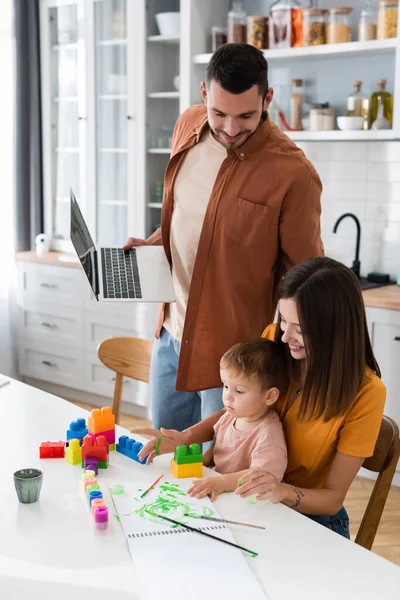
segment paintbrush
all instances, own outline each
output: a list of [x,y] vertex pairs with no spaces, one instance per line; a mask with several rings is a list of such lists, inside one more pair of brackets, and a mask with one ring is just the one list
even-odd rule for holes
[[168,517],[162,516],[164,515],[157,514],[158,517],[162,519],[172,523],[183,527],[193,532],[198,533],[205,536],[221,542],[236,548],[244,551],[255,557],[259,555],[257,553],[246,548],[226,540],[210,534],[201,530],[175,520]]
[[200,516],[199,518],[211,521],[226,523],[244,526],[265,530],[265,528],[266,527],[257,525],[241,522],[220,518],[204,516]]
[[164,478],[164,474],[162,474],[152,485],[141,494],[140,498],[144,498],[151,489],[153,489],[156,484],[160,481],[163,476]]

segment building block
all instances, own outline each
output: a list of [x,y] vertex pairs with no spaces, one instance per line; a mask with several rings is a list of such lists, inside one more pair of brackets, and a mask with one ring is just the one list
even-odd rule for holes
[[96,529],[100,531],[103,531],[107,529],[108,525],[108,510],[107,506],[99,506],[95,508],[93,516],[95,523]]
[[80,441],[77,439],[72,439],[69,441],[69,445],[66,451],[66,460],[69,464],[73,465],[80,464],[82,460],[82,449],[80,445]]
[[88,420],[88,430],[90,434],[97,434],[115,429],[115,417],[112,413],[112,409],[109,407],[104,407],[101,409],[95,409],[91,411],[91,414]]
[[202,463],[202,459],[203,459],[200,444],[191,444],[189,447],[182,445],[177,446],[174,455],[174,459],[176,464],[190,464],[200,462]]
[[88,430],[86,424],[85,419],[79,418],[75,421],[71,421],[69,428],[66,432],[66,440],[68,441],[71,439],[82,439],[88,434]]
[[138,458],[138,454],[143,447],[143,444],[136,442],[136,440],[127,436],[120,436],[117,444],[116,445],[116,450],[127,457],[132,459],[141,464],[145,464],[147,456],[145,459],[141,460]]
[[87,457],[84,461],[84,469],[93,472],[96,476],[98,473],[98,459],[95,457]]
[[95,439],[98,437],[102,435],[106,438],[109,445],[115,444],[116,440],[115,435],[115,429],[112,429],[107,431],[103,431],[99,433],[93,433],[89,432],[89,436],[90,435]]
[[188,464],[176,464],[176,463],[173,457],[171,460],[171,474],[176,478],[203,477],[203,466],[201,462],[192,463]]
[[97,484],[99,483],[92,483],[86,487],[86,493],[87,499],[92,491],[100,491],[100,486]]
[[113,444],[109,444],[109,449],[110,453],[112,451],[116,451],[116,445],[115,443]]
[[98,459],[98,461],[108,462],[108,446],[106,438],[104,436],[100,436],[95,439],[90,435],[88,435],[83,439],[82,446],[82,461],[84,462],[86,458],[90,458],[94,457]]
[[89,485],[97,485],[97,479],[95,478],[88,478],[90,477],[83,479],[82,483],[85,494]]
[[107,458],[107,461],[99,461],[98,464],[98,468],[101,469],[107,469],[109,466],[109,461]]
[[41,459],[48,458],[64,458],[64,453],[65,443],[61,441],[57,442],[41,442],[39,449],[39,455]]
[[94,516],[94,512],[97,507],[100,506],[106,506],[106,504],[103,498],[97,498],[93,500],[92,501],[91,506],[91,510],[92,516]]
[[94,490],[90,492],[88,496],[88,501],[89,507],[91,507],[92,501],[96,499],[102,499],[103,497],[102,492],[99,490]]

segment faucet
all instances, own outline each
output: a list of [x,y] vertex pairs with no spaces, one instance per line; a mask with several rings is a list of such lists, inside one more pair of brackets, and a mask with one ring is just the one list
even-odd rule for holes
[[361,265],[359,259],[360,242],[361,232],[361,227],[360,222],[356,215],[352,213],[345,213],[337,219],[333,229],[333,233],[337,232],[338,227],[342,220],[348,217],[352,218],[355,222],[357,229],[356,245],[355,258],[352,265],[351,269],[360,280],[360,267]]

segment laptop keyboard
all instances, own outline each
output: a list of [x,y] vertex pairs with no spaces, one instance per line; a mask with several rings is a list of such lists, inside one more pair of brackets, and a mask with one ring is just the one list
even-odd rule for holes
[[137,259],[135,248],[126,253],[122,248],[107,248],[101,247],[101,256],[103,275],[103,290],[104,298],[111,299],[119,299],[123,298],[132,299],[137,299],[142,298],[142,296]]

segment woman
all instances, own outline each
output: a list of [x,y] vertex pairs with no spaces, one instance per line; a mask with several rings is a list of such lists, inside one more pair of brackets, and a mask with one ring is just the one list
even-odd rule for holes
[[[271,474],[253,468],[240,480],[244,483],[234,491],[242,497],[257,494],[257,499],[268,499],[274,502],[281,502],[344,536],[349,538],[349,520],[343,504],[347,491],[365,459],[373,454],[382,419],[387,389],[380,380],[380,370],[373,353],[367,328],[363,301],[358,281],[354,274],[342,264],[329,258],[315,258],[303,262],[287,273],[280,287],[278,307],[278,324],[269,325],[262,336],[285,345],[291,384],[287,394],[278,400],[275,406],[282,420],[288,447],[288,465],[283,483],[276,482]],[[171,452],[179,443],[188,444],[199,441],[211,429],[223,412],[219,411],[200,423],[182,432],[160,430],[163,436],[160,445],[161,452]],[[155,441],[151,440],[142,451],[142,456],[152,451],[150,458],[154,456]],[[141,430],[142,433],[157,434],[154,430]]]

